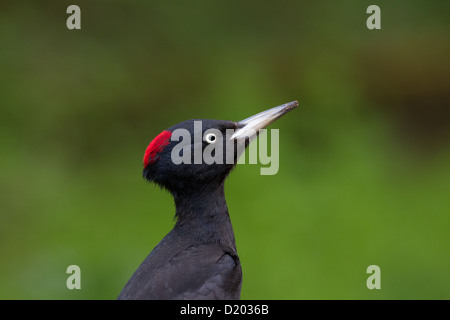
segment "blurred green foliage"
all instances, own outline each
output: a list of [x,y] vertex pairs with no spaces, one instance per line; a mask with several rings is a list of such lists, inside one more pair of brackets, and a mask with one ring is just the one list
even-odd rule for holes
[[[172,196],[141,179],[142,157],[148,143],[162,130],[185,119],[200,118],[239,120],[276,105],[298,99],[301,106],[271,126],[280,129],[280,170],[275,176],[260,176],[259,165],[239,165],[226,182],[226,194],[244,272],[242,299],[450,299],[450,191],[449,130],[450,82],[449,1],[288,1],[284,2],[238,1],[90,1],[1,1],[0,6],[0,299],[114,299],[138,265],[175,223]],[[382,29],[371,31],[366,28],[366,8],[372,3],[381,6]],[[81,266],[82,290],[66,289],[66,267],[72,264]],[[381,290],[366,289],[366,268],[373,263],[381,267]],[[67,5],[80,5],[82,30],[66,29]]]

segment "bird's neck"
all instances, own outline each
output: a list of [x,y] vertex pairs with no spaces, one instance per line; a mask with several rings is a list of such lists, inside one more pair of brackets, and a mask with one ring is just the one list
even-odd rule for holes
[[176,215],[177,221],[175,227],[177,231],[190,237],[194,237],[197,241],[206,243],[213,242],[229,246],[235,250],[235,240],[226,202],[224,191],[224,183],[214,186],[209,185],[192,190],[175,193],[173,193],[176,207]]

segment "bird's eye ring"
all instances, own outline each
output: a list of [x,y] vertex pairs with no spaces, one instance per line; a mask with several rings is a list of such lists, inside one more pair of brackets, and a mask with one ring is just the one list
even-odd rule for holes
[[206,142],[210,143],[210,144],[215,142],[216,140],[217,139],[215,134],[213,133],[208,133],[207,135],[206,133],[205,140]]

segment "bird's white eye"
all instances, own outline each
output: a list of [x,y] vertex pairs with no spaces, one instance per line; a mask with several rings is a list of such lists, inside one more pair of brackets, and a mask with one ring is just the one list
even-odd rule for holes
[[208,133],[207,135],[206,133],[205,140],[205,141],[211,144],[212,143],[216,142],[217,137],[216,136],[214,133]]

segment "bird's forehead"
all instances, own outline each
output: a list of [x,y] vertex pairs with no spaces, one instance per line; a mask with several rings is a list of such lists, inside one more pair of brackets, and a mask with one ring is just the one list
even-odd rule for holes
[[204,119],[190,119],[192,120],[187,120],[179,123],[167,129],[167,130],[172,132],[177,129],[185,129],[192,132],[199,130],[204,131],[210,129],[216,129],[220,130],[231,129],[236,129],[236,123],[231,121],[220,120]]

